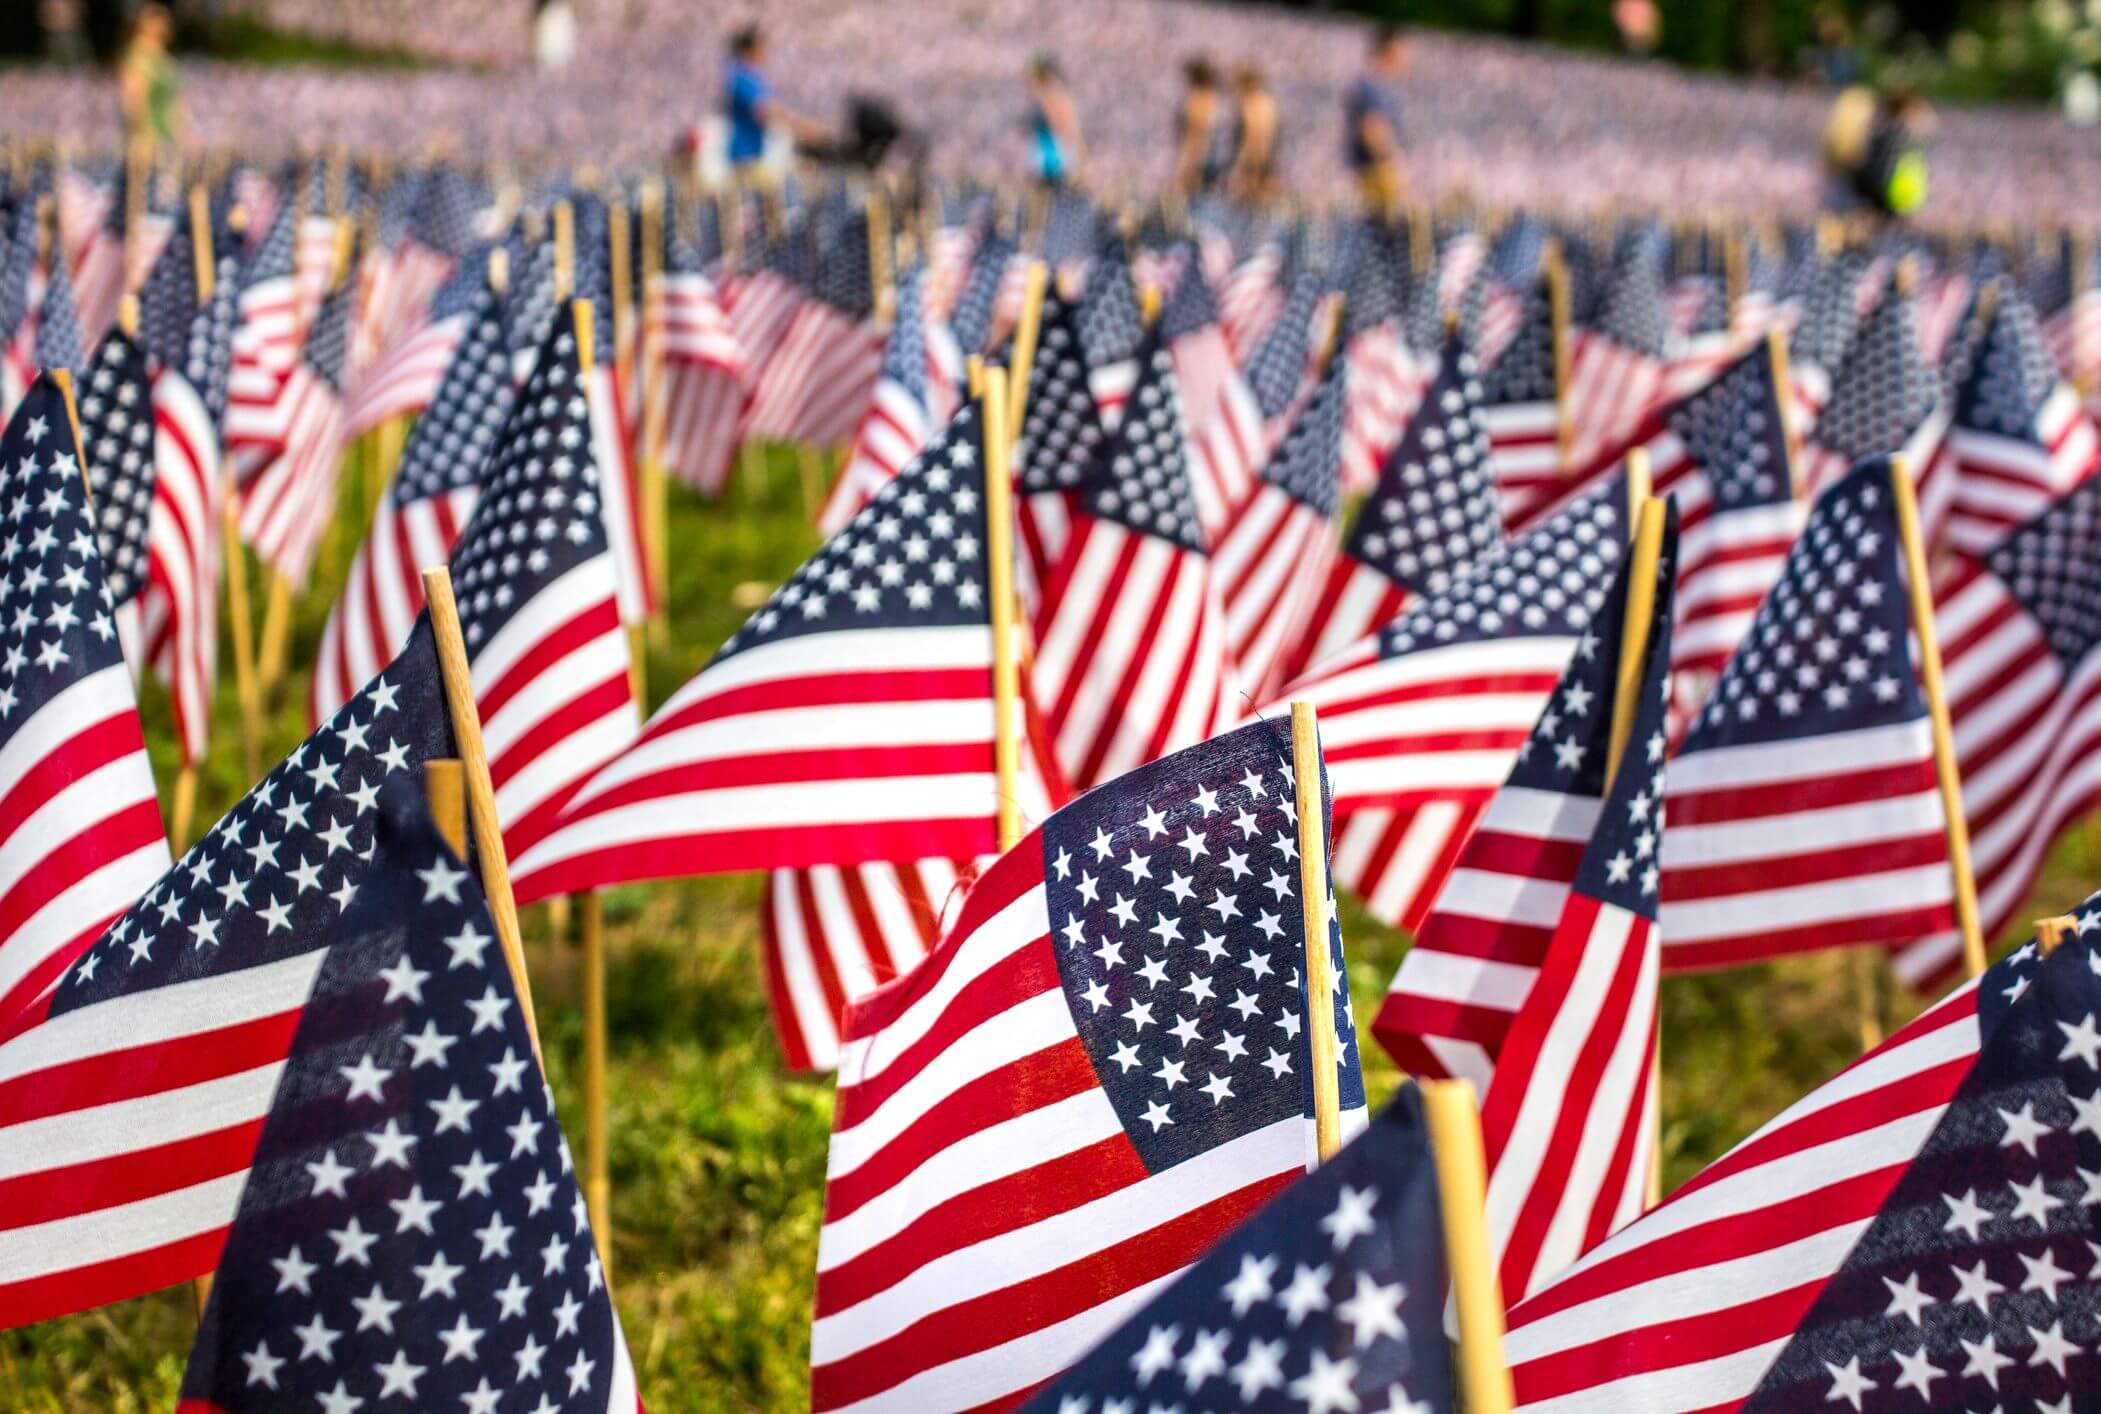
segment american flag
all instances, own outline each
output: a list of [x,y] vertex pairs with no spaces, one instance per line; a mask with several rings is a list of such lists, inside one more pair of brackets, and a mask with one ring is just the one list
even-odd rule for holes
[[1547,281],[1542,277],[1524,298],[1518,325],[1500,356],[1482,376],[1481,411],[1506,525],[1520,526],[1565,494],[1571,469],[1562,461],[1553,306]]
[[1396,926],[1418,924],[1484,807],[1502,784],[1584,633],[1593,626],[1624,551],[1627,521],[1625,479],[1616,475],[1600,483],[1536,529],[1497,548],[1454,577],[1445,590],[1418,600],[1387,628],[1285,691],[1318,706],[1337,795],[1336,878],[1363,898],[1371,915]]
[[401,648],[425,604],[421,571],[447,561],[475,506],[483,473],[496,450],[515,398],[503,297],[484,286],[481,297],[465,316],[472,326],[456,349],[428,412],[419,419],[403,449],[389,487],[379,496],[369,529],[321,635],[310,686],[309,718],[314,724],[326,719]]
[[[1981,555],[1954,552],[1935,586],[1936,632],[1944,654],[1945,678],[1985,937],[1995,936],[2014,920],[2055,837],[2095,804],[2098,793],[2091,766],[2097,724],[2101,724],[2100,620],[2094,610],[2101,584],[2101,481],[2089,479]],[[1909,984],[1920,987],[1951,974],[1960,960],[1960,938],[1947,929],[1930,934],[1896,953],[1895,970]]]
[[1154,340],[1138,355],[1143,370],[1114,433],[1101,445],[1081,485],[1070,538],[1045,587],[1033,676],[1034,693],[1051,726],[1058,764],[1065,778],[1084,789],[1212,734],[1239,710],[1224,613],[1189,485],[1183,420],[1170,359]]
[[1829,257],[1810,255],[1811,270],[1789,351],[1791,391],[1801,432],[1812,427],[1831,396],[1832,384],[1861,328],[1857,304],[1869,264],[1863,255],[1842,251]]
[[1146,333],[1136,285],[1123,239],[1112,232],[1096,249],[1076,311],[1077,328],[1089,373],[1089,383],[1105,426],[1114,429],[1140,377],[1143,364],[1141,356]]
[[1288,415],[1301,400],[1318,351],[1314,347],[1316,314],[1330,294],[1321,278],[1309,273],[1301,275],[1249,359],[1243,377],[1269,436],[1280,436]]
[[1446,344],[1438,374],[1383,467],[1339,552],[1305,566],[1311,597],[1266,687],[1297,678],[1392,622],[1414,595],[1441,592],[1456,573],[1496,546],[1502,538],[1488,446],[1478,405],[1480,390],[1474,361],[1456,338]]
[[473,513],[450,556],[462,626],[506,850],[516,859],[545,837],[576,790],[636,738],[638,708],[631,685],[629,647],[618,606],[618,571],[607,525],[616,513],[605,486],[616,473],[604,462],[591,426],[598,418],[580,362],[577,303],[562,309],[482,471]]
[[95,528],[118,641],[136,682],[141,670],[141,612],[150,569],[149,540],[156,481],[155,420],[147,358],[138,344],[120,330],[111,329],[78,379],[78,415],[93,491],[90,516]]
[[79,371],[87,364],[87,352],[73,298],[71,282],[63,261],[54,261],[50,266],[35,324],[31,358],[35,367],[41,370],[61,369]]
[[[291,371],[282,384],[275,412],[279,419],[276,451],[246,488],[240,515],[240,536],[281,579],[302,587],[335,514],[344,439],[342,385],[347,348],[350,287],[341,284],[323,300]],[[239,341],[235,346],[235,377],[239,372]],[[228,415],[230,427],[235,409],[230,401]]]
[[995,231],[988,233],[978,245],[967,279],[948,316],[948,322],[958,346],[964,354],[983,353],[990,349],[997,302],[1016,252],[1011,242]]
[[746,421],[747,433],[830,448],[848,442],[877,378],[888,331],[876,320],[876,302],[870,266],[870,228],[866,212],[858,212],[840,221],[818,250],[807,298],[800,301],[773,351],[756,374]]
[[129,214],[129,165],[120,165],[100,220],[94,224],[69,271],[72,298],[82,339],[98,341],[114,320],[120,298],[127,287],[127,271],[125,266],[126,226]]
[[10,827],[0,846],[0,906],[0,1026],[10,1023],[38,998],[124,907],[168,867],[168,850],[130,678],[122,655],[64,397],[47,376],[34,384],[0,437],[0,497],[6,501],[7,536],[0,550],[0,782],[0,809]]
[[1028,1407],[1036,1414],[1093,1414],[1098,1411],[1185,1408],[1179,1399],[1273,1414],[1364,1410],[1400,1414],[1438,1414],[1456,1409],[1454,1372],[1442,1321],[1447,1275],[1434,1161],[1419,1090],[1405,1086],[1354,1142],[1268,1203],[1166,1286]]
[[2060,378],[2042,338],[2034,309],[2009,282],[2002,282],[1963,379],[1955,389],[1945,451],[1955,480],[1945,533],[1947,545],[1972,554],[1985,554],[2011,530],[2030,519],[2091,472],[2101,448],[2094,424],[2081,408],[2076,390]]
[[354,439],[391,418],[423,413],[436,397],[457,346],[473,324],[475,311],[487,287],[486,254],[480,260],[462,259],[450,279],[422,298],[422,317],[398,338],[367,361],[356,364],[345,394],[345,438]]
[[974,404],[791,578],[653,718],[637,741],[579,791],[552,834],[514,859],[515,892],[524,901],[640,878],[897,858],[973,858],[994,848],[995,771],[990,610],[984,576],[983,448],[979,413]]
[[1192,488],[1196,497],[1199,520],[1209,542],[1215,545],[1255,489],[1255,475],[1273,449],[1261,412],[1234,363],[1218,322],[1215,302],[1192,247],[1185,243],[1181,271],[1161,309],[1158,336],[1170,354],[1190,427]]
[[1570,412],[1569,465],[1581,472],[1617,455],[1632,439],[1665,394],[1665,370],[1671,347],[1664,306],[1659,254],[1654,240],[1639,235],[1629,241],[1616,261],[1594,324],[1572,330],[1566,402]]
[[1274,241],[1266,242],[1235,267],[1219,293],[1219,318],[1235,361],[1246,364],[1286,305],[1289,287],[1282,246]]
[[1348,381],[1347,358],[1337,355],[1317,391],[1262,470],[1261,478],[1216,549],[1212,565],[1226,619],[1227,643],[1241,685],[1259,701],[1305,635],[1322,586],[1316,570],[1335,557],[1341,445]]
[[222,440],[243,488],[283,453],[290,432],[292,408],[282,400],[299,359],[302,331],[297,321],[293,278],[295,203],[284,202],[260,245],[242,265]]
[[720,496],[726,488],[738,444],[738,422],[747,393],[747,362],[715,284],[704,271],[699,251],[682,239],[673,239],[656,308],[660,311],[665,413],[664,457],[671,474],[710,497]]
[[1358,228],[1346,279],[1344,345],[1354,372],[1344,452],[1343,477],[1346,492],[1374,485],[1379,470],[1405,426],[1423,381],[1403,332],[1404,301],[1403,274],[1407,259],[1403,234],[1369,222]]
[[[814,228],[806,221],[768,241],[760,252],[757,268],[733,280],[722,292],[733,339],[744,356],[747,382],[754,396],[807,296],[815,265]],[[741,411],[740,438],[777,436],[771,429],[753,424],[754,402],[749,398]]]
[[253,789],[4,1032],[0,1066],[10,1078],[0,1131],[10,1152],[31,1156],[10,1179],[14,1196],[0,1224],[0,1323],[9,1327],[129,1297],[208,1273],[216,1262],[303,1008],[325,959],[329,931],[369,871],[379,789],[391,775],[418,781],[422,761],[453,753],[427,628],[381,676]]
[[311,324],[323,297],[334,284],[339,222],[326,213],[326,175],[318,165],[309,172],[294,244],[294,294],[297,323],[302,330]]
[[395,779],[381,792],[375,859],[345,910],[321,929],[308,994],[274,1081],[182,1383],[182,1414],[317,1408],[340,1414],[399,1399],[421,1408],[586,1410],[641,1414],[636,1380],[550,1094],[482,893],[432,825],[414,781]]
[[[1779,1116],[1510,1314],[1507,1347],[1521,1410],[1538,1410],[1971,1408],[1980,1394],[1990,1407],[2068,1410],[2084,1407],[2091,1380],[2093,1314],[2091,1172],[2101,1169],[2095,1087],[2095,1015],[2101,1012],[2100,961],[2082,936],[2043,959],[2031,942]],[[2091,902],[2079,911],[2087,935],[2101,920]]]
[[1805,493],[1813,497],[1845,475],[1860,459],[1900,451],[1918,488],[1923,527],[1929,547],[1936,545],[1945,520],[1952,481],[1937,465],[1949,418],[1934,369],[1924,361],[1917,341],[1915,312],[1911,301],[1891,283],[1869,313],[1850,346],[1803,453],[1802,479]]
[[922,299],[924,270],[916,266],[898,277],[895,313],[878,374],[847,460],[820,512],[818,526],[826,535],[837,531],[922,448],[933,430],[930,403],[928,334]]
[[[1608,819],[1607,790],[1631,802],[1606,775],[1624,635],[1630,566],[1623,564],[1511,764],[1509,771],[1445,875],[1372,1025],[1373,1034],[1410,1075],[1467,1079],[1483,1095],[1497,1094],[1492,1082],[1506,1043],[1567,918],[1595,915],[1597,896],[1573,904],[1571,891],[1587,868],[1598,878],[1607,859],[1624,849],[1629,865],[1620,884],[1654,882],[1662,810],[1648,797],[1647,839],[1638,838],[1632,815]],[[1667,662],[1677,555],[1675,528],[1668,524],[1658,564],[1657,608],[1645,630],[1644,662]],[[1630,732],[1623,776],[1647,777],[1661,760],[1666,742],[1652,742],[1653,729]],[[1662,693],[1662,675],[1652,674],[1654,693]],[[1635,705],[1638,714],[1653,705],[1645,698]]]
[[1907,644],[1910,633],[1890,461],[1868,460],[1821,496],[1785,567],[1673,759],[1666,798],[1670,821],[1663,852],[1665,960],[1674,969],[1739,963],[1817,947],[1904,940],[1953,926],[1951,876],[1926,703],[1916,684]]
[[1060,298],[1046,294],[1016,454],[1019,493],[1017,558],[1020,576],[1039,617],[1045,607],[1043,595],[1071,537],[1078,492],[1107,435],[1090,386],[1084,350],[1072,307]]
[[[954,1409],[1013,1399],[1061,1373],[1178,1271],[1309,1166],[1313,1156],[1312,1083],[1299,958],[1304,944],[1287,727],[1258,722],[1146,766],[1066,807],[988,868],[966,899],[954,930],[917,969],[851,1010],[840,1067],[812,1339],[812,1407]],[[1364,1124],[1363,1093],[1346,988],[1328,1006],[1334,1007],[1345,1132]],[[1340,932],[1324,940],[1341,976]]]
[[35,279],[40,226],[35,200],[26,192],[18,194],[7,216],[8,239],[4,259],[0,259],[0,418],[9,417],[39,372],[33,358],[35,331]]
[[2070,381],[2087,393],[2090,411],[2101,391],[2101,249],[2091,237],[2067,256],[2067,282],[2072,286],[2065,308],[2049,320],[2048,333],[2059,364]]

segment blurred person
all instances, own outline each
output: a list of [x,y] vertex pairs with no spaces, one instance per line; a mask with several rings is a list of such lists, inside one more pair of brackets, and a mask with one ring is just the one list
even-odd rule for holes
[[1045,187],[1061,187],[1073,181],[1084,156],[1084,143],[1075,107],[1055,58],[1041,51],[1030,58],[1025,79],[1031,100],[1027,121],[1031,144],[1030,169],[1036,181]]
[[1843,8],[1835,4],[1826,4],[1818,7],[1813,20],[1814,45],[1808,53],[1806,67],[1824,87],[1835,90],[1844,90],[1861,83],[1866,75],[1866,61],[1853,35],[1851,23]]
[[178,144],[182,136],[184,123],[174,64],[168,51],[173,29],[172,17],[165,4],[147,3],[138,10],[118,64],[119,103],[127,144],[143,151],[147,157]]
[[1275,191],[1279,114],[1277,103],[1259,66],[1246,63],[1235,75],[1236,110],[1230,190],[1237,199],[1250,202],[1261,202]]
[[1654,53],[1661,39],[1662,14],[1655,0],[1615,0],[1611,8],[1611,15],[1624,51],[1635,57],[1646,57]]
[[1376,215],[1392,215],[1406,193],[1406,181],[1402,105],[1395,88],[1412,63],[1412,45],[1405,27],[1390,22],[1373,29],[1365,67],[1344,95],[1345,157],[1367,208]]
[[544,72],[564,68],[573,56],[576,36],[576,16],[570,0],[534,0],[533,49],[536,66]]
[[1908,85],[1896,84],[1885,89],[1878,102],[1861,160],[1854,173],[1854,190],[1871,210],[1892,221],[1911,217],[1922,207],[1928,195],[1928,170],[1925,146],[1937,122],[1931,109],[1920,94]]
[[1175,158],[1171,188],[1184,197],[1215,189],[1232,165],[1233,131],[1227,120],[1217,71],[1207,58],[1196,55],[1183,64],[1184,92],[1177,109],[1174,126]]
[[729,61],[725,81],[725,110],[728,127],[727,155],[733,174],[748,178],[766,156],[769,130],[776,126],[786,129],[797,142],[822,142],[828,134],[824,126],[790,111],[777,101],[763,70],[767,49],[763,32],[755,23],[736,28],[729,40]]

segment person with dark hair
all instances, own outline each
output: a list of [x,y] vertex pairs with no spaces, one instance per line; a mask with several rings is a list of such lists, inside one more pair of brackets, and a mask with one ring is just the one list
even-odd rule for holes
[[1237,199],[1248,202],[1263,201],[1275,191],[1279,114],[1278,106],[1260,67],[1252,63],[1241,66],[1235,77],[1236,100],[1232,171],[1229,178],[1229,189]]
[[1368,49],[1366,66],[1347,91],[1344,102],[1345,156],[1367,208],[1376,215],[1391,215],[1405,193],[1406,180],[1400,101],[1393,88],[1409,68],[1413,51],[1407,30],[1398,24],[1386,23],[1374,28]]
[[1072,181],[1084,157],[1084,145],[1076,110],[1056,60],[1049,53],[1039,52],[1031,56],[1024,77],[1031,97],[1027,123],[1030,139],[1030,168],[1036,180],[1046,187],[1060,187]]
[[1183,63],[1185,91],[1177,108],[1174,127],[1175,156],[1170,188],[1185,197],[1215,187],[1230,169],[1232,134],[1225,120],[1217,71],[1206,57],[1194,55]]
[[732,170],[744,175],[765,157],[768,129],[777,124],[785,127],[800,141],[817,141],[824,136],[824,128],[789,111],[775,99],[762,69],[766,54],[765,36],[756,24],[745,24],[732,31],[729,41],[729,59],[725,87],[725,108],[729,128],[727,154]]
[[173,33],[172,15],[164,3],[143,4],[133,19],[130,35],[117,65],[121,115],[128,146],[149,156],[178,144],[183,132],[183,114],[176,88],[175,68],[167,50]]

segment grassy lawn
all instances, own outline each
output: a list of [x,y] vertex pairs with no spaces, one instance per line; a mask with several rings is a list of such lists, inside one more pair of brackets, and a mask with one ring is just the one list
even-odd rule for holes
[[[637,887],[609,898],[614,1286],[646,1399],[653,1411],[774,1410],[806,1404],[807,1325],[831,1101],[829,1083],[785,1076],[780,1067],[759,978],[756,875]],[[1663,984],[1665,1184],[1676,1184],[1859,1052],[1855,967],[1847,957],[1817,957]],[[741,620],[738,586],[782,580],[816,544],[792,458],[779,455],[761,485],[742,485],[726,504],[705,506],[674,490],[669,640],[649,652],[650,695],[658,702],[690,675]],[[127,1412],[172,1407],[195,1320],[188,1288],[0,1335],[0,1409]],[[565,1125],[580,1134],[581,1030],[574,951],[537,909],[525,921],[547,1061]],[[1407,943],[1344,901],[1351,984],[1360,1015],[1370,1016]],[[2095,831],[2083,828],[2058,845],[2028,915],[2062,911],[2101,873]],[[350,509],[298,615],[292,663],[309,662],[359,522]],[[213,754],[203,777],[199,828],[243,791],[231,690],[222,693]],[[273,761],[304,736],[304,677],[296,673],[270,719],[267,757]],[[165,703],[149,689],[146,726],[165,783],[175,777]],[[1374,1102],[1390,1092],[1397,1074],[1381,1053],[1366,1057]],[[1892,1021],[1919,1003],[1895,998],[1884,1007]]]

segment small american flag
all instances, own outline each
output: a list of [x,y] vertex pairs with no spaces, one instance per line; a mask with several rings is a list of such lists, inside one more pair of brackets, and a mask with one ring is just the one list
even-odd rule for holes
[[293,276],[295,203],[284,202],[260,244],[241,267],[224,424],[224,444],[243,488],[281,455],[290,431],[289,407],[280,401],[298,362],[302,331],[296,316]]
[[868,406],[862,414],[849,456],[820,514],[818,527],[829,535],[840,528],[923,447],[932,430],[927,327],[922,302],[923,268],[917,266],[898,277],[895,315]]
[[350,287],[341,284],[322,301],[293,368],[281,385],[275,413],[281,419],[275,454],[248,485],[241,509],[240,534],[275,573],[295,586],[303,586],[335,513],[342,467],[343,429],[342,385],[347,348]]
[[1405,294],[1403,283],[1407,257],[1404,233],[1368,222],[1355,230],[1353,254],[1345,268],[1344,345],[1354,371],[1342,471],[1346,492],[1371,486],[1406,424],[1424,380],[1404,336]]
[[665,419],[664,454],[669,471],[710,498],[725,491],[738,444],[738,422],[747,393],[747,360],[714,282],[704,272],[700,252],[683,239],[673,238],[658,306],[661,312]]
[[116,914],[168,866],[168,850],[131,684],[118,641],[114,613],[62,394],[47,376],[34,384],[0,438],[0,500],[5,500],[6,538],[0,545],[0,770],[6,782],[0,813],[11,825],[0,845],[0,919],[0,1026],[19,1016],[87,948]]
[[280,1066],[183,1380],[180,1414],[311,1409],[346,1414],[399,1399],[424,1409],[641,1412],[634,1374],[563,1136],[482,893],[429,821],[416,781],[396,778],[381,792],[375,858],[349,905],[323,929],[309,995]]
[[1216,305],[1192,243],[1182,246],[1181,271],[1160,311],[1159,336],[1170,355],[1185,408],[1189,411],[1192,487],[1208,542],[1215,544],[1255,490],[1255,475],[1274,448],[1259,409],[1234,363],[1218,321]]
[[[457,346],[473,325],[475,313],[487,287],[487,253],[457,263],[450,277],[422,298],[418,318],[387,347],[362,361],[353,358],[351,375],[346,386],[344,421],[346,438],[353,439],[392,418],[423,413],[436,397]],[[368,304],[375,297],[368,285],[359,299]]]
[[1038,614],[1043,610],[1043,593],[1070,540],[1079,489],[1108,434],[1089,386],[1088,368],[1073,308],[1060,298],[1046,294],[1017,450],[1018,520],[1018,568]]
[[73,297],[70,277],[62,260],[52,262],[36,319],[32,358],[36,367],[42,370],[63,369],[77,372],[87,365],[87,351]]
[[1808,276],[1801,300],[1801,313],[1789,347],[1791,393],[1799,418],[1798,431],[1812,427],[1831,396],[1832,385],[1859,331],[1858,299],[1867,271],[1867,258],[1855,252],[1843,251],[1829,257],[1812,254],[1807,257]]
[[1658,243],[1642,233],[1628,241],[1615,263],[1595,322],[1572,332],[1566,401],[1571,413],[1568,463],[1579,472],[1617,458],[1665,395],[1665,368],[1672,347],[1665,312]]
[[[1443,881],[1372,1025],[1374,1034],[1410,1075],[1468,1079],[1483,1095],[1497,1094],[1492,1082],[1514,1021],[1524,1009],[1566,919],[1596,903],[1572,907],[1571,891],[1587,867],[1600,876],[1606,859],[1624,850],[1622,883],[1648,884],[1643,896],[1654,899],[1662,809],[1649,795],[1639,820],[1622,808],[1631,798],[1609,782],[1621,805],[1608,808],[1606,772],[1628,593],[1629,567],[1624,564],[1510,768]],[[1668,526],[1658,569],[1659,606],[1645,640],[1647,659],[1668,662],[1671,595],[1677,560],[1677,538]],[[1631,732],[1622,776],[1644,775],[1660,765],[1666,744],[1651,730]],[[1640,714],[1652,705],[1645,697],[1635,707]]]
[[1495,549],[1458,574],[1443,591],[1420,599],[1382,631],[1286,690],[1319,706],[1340,819],[1335,848],[1337,880],[1358,893],[1374,916],[1395,926],[1418,924],[1484,808],[1503,783],[1584,634],[1592,629],[1624,552],[1627,520],[1625,479],[1616,475],[1600,483],[1534,530]]
[[1143,370],[1114,433],[1101,445],[1081,487],[1070,539],[1045,588],[1033,674],[1034,691],[1050,725],[1062,774],[1082,789],[1211,735],[1238,710],[1225,619],[1189,484],[1184,426],[1170,360],[1154,340],[1137,357]]
[[1505,523],[1514,527],[1524,524],[1560,498],[1569,485],[1561,454],[1553,307],[1546,279],[1539,279],[1524,298],[1517,326],[1501,355],[1482,377],[1481,416],[1486,431]]
[[994,848],[995,773],[989,604],[984,575],[983,448],[979,413],[974,404],[791,578],[653,718],[638,740],[579,791],[553,832],[514,861],[516,893],[528,900],[634,879],[892,858],[973,858]]
[[[988,868],[966,899],[954,930],[920,966],[849,1013],[829,1164],[812,1345],[812,1406],[948,1410],[1013,1399],[1061,1373],[1175,1273],[1308,1167],[1314,1145],[1305,994],[1298,965],[1303,935],[1287,728],[1258,722],[1151,764],[1068,805]],[[1364,1124],[1362,1081],[1345,990],[1311,1003],[1335,1008],[1344,1132]],[[1326,940],[1340,969],[1340,933]]]
[[1235,360],[1246,365],[1276,319],[1282,315],[1288,295],[1283,247],[1278,242],[1266,242],[1236,266],[1225,281],[1219,297],[1219,318]]
[[846,443],[877,379],[887,332],[877,321],[870,263],[870,229],[866,212],[856,212],[838,222],[819,248],[809,288],[755,379],[746,425],[749,434],[830,447]]
[[1175,1279],[1029,1406],[1033,1414],[1088,1414],[1197,1407],[1242,1409],[1270,1413],[1444,1414],[1457,1408],[1452,1361],[1443,1326],[1443,1297],[1447,1283],[1438,1188],[1420,1093],[1409,1085],[1370,1122],[1367,1132],[1262,1208]]
[[965,283],[949,315],[949,323],[958,346],[964,354],[983,353],[990,349],[997,302],[1016,252],[1010,240],[993,230],[978,245]]
[[78,382],[78,415],[95,497],[91,509],[119,642],[136,683],[141,667],[141,613],[150,571],[149,539],[156,484],[155,417],[147,359],[142,349],[121,330],[112,330],[102,341]]
[[472,325],[451,356],[443,383],[406,443],[390,484],[378,500],[370,526],[324,628],[310,685],[309,721],[324,721],[399,651],[425,605],[421,571],[447,561],[475,506],[483,473],[496,450],[515,398],[504,301],[484,284],[482,298],[465,316]]
[[1892,284],[1869,312],[1836,375],[1830,395],[1803,450],[1803,487],[1812,498],[1842,477],[1861,459],[1899,451],[1918,488],[1922,526],[1929,547],[1937,545],[1946,517],[1952,480],[1938,463],[1949,418],[1934,369],[1924,361],[1917,338],[1913,303]]
[[31,1158],[11,1179],[14,1196],[0,1223],[0,1325],[13,1326],[126,1298],[205,1274],[214,1266],[334,924],[369,871],[380,786],[395,775],[418,782],[422,761],[452,753],[434,649],[426,627],[380,677],[268,775],[62,975],[57,984],[0,1029],[0,1067],[13,1078],[0,1122],[0,1145]]
[[1140,356],[1146,333],[1135,280],[1123,238],[1111,232],[1094,253],[1076,313],[1077,330],[1089,373],[1089,383],[1105,426],[1112,429],[1118,424],[1125,404],[1141,376],[1143,361]]
[[1284,420],[1302,399],[1317,351],[1314,347],[1316,314],[1330,293],[1317,275],[1301,274],[1248,360],[1244,378],[1266,429],[1277,428],[1280,435]]
[[1267,686],[1292,681],[1392,622],[1414,595],[1441,592],[1454,575],[1502,542],[1474,360],[1456,338],[1447,343],[1437,375],[1384,466],[1340,550],[1305,567],[1313,595],[1278,662],[1278,674]]
[[2091,1385],[2095,1239],[2090,1174],[2101,1169],[2095,1047],[2101,965],[2089,941],[2101,915],[2091,901],[2078,912],[2084,932],[2044,960],[2031,942],[1793,1106],[1511,1313],[1506,1347],[1523,1411],[1651,1409],[1857,1410],[1996,1408],[2081,1409]]
[[1797,545],[1673,760],[1666,798],[1672,828],[1663,841],[1665,966],[1680,968],[1739,963],[1817,947],[1908,939],[1953,925],[1951,876],[1927,708],[1914,678],[1890,461],[1867,461],[1821,496]]

